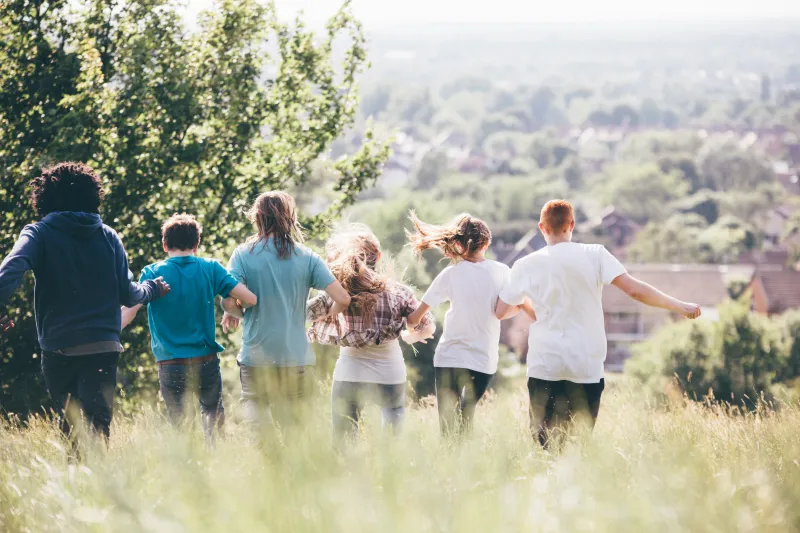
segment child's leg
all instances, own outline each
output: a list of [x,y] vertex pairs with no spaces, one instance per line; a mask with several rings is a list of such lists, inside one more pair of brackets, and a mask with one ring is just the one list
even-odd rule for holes
[[160,392],[164,400],[168,419],[174,425],[179,425],[184,418],[185,410],[185,396],[187,395],[190,384],[189,365],[185,364],[181,364],[169,365],[159,364],[158,372]]
[[75,419],[75,415],[79,415],[78,394],[78,371],[81,364],[80,356],[67,356],[49,352],[43,352],[41,364],[44,379],[48,394],[53,402],[57,413],[59,426],[64,435],[70,437],[71,430],[70,418]]
[[529,378],[527,384],[529,395],[529,407],[530,427],[532,435],[543,447],[547,447],[548,443],[549,435],[555,411],[556,393],[554,386],[558,383],[534,378]]
[[457,380],[456,369],[441,367],[435,367],[435,388],[437,400],[437,406],[439,417],[440,430],[443,435],[447,435],[457,431],[460,426],[461,410],[460,393]]
[[222,380],[220,368],[220,362],[218,358],[213,360],[202,363],[200,370],[199,395],[198,393],[201,415],[205,437],[210,444],[214,442],[214,432],[218,421],[222,415]]
[[269,385],[268,381],[275,381],[269,378],[277,369],[270,367],[253,367],[244,365],[240,365],[240,372],[241,390],[240,403],[242,407],[242,412],[245,423],[254,426],[258,426],[265,425],[271,421],[271,417],[269,413],[269,400],[267,390]]
[[471,370],[467,370],[459,373],[462,381],[467,383],[461,388],[462,422],[463,426],[466,431],[471,430],[473,419],[477,404],[483,396],[493,378],[493,374],[487,374]]
[[604,379],[597,383],[582,384],[569,382],[565,382],[565,393],[568,403],[568,411],[567,416],[568,420],[581,424],[586,424],[588,427],[593,428],[599,413],[600,401],[604,387]]
[[83,361],[78,380],[78,397],[88,422],[92,425],[93,429],[107,439],[110,435],[110,426],[113,414],[113,398],[116,385],[116,373],[119,356],[118,352],[70,357],[80,357]]
[[382,423],[384,427],[388,425],[391,427],[395,435],[401,430],[405,412],[406,394],[406,383],[401,384],[387,385],[379,384],[378,389],[382,411]]
[[362,383],[339,381],[334,381],[332,386],[331,395],[331,417],[334,439],[334,441],[337,445],[347,437],[355,437],[361,408],[360,401],[360,396],[363,392]]

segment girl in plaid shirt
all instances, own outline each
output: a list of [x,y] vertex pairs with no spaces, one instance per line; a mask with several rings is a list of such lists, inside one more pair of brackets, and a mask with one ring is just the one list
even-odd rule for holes
[[335,437],[339,440],[349,434],[355,435],[361,411],[367,401],[375,401],[381,406],[384,425],[390,425],[395,431],[399,429],[405,410],[406,368],[398,339],[402,337],[406,343],[423,342],[434,334],[435,324],[429,312],[420,318],[413,329],[407,330],[407,317],[418,308],[418,302],[410,288],[391,279],[380,271],[378,264],[381,258],[380,243],[373,233],[364,225],[353,225],[331,237],[326,246],[330,270],[351,296],[351,304],[342,314],[332,315],[333,300],[326,294],[321,294],[308,302],[308,318],[312,323],[308,333],[309,340],[315,343],[340,346],[340,353],[335,366],[332,391],[332,421]]

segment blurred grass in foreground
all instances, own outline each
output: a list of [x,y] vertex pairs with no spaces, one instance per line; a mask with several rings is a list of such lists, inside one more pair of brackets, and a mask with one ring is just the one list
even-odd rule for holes
[[228,403],[228,426],[215,451],[207,451],[199,430],[183,433],[172,430],[154,410],[116,419],[109,452],[87,449],[83,463],[67,464],[64,443],[53,427],[36,418],[26,427],[7,421],[0,426],[0,530],[6,531],[291,532],[380,532],[615,531],[795,531],[800,525],[800,406],[735,415],[721,408],[681,402],[663,408],[648,404],[637,390],[623,382],[609,388],[594,435],[579,434],[558,453],[546,453],[532,444],[527,429],[526,398],[521,388],[491,397],[479,407],[474,435],[460,444],[440,439],[434,405],[427,398],[409,410],[403,435],[395,440],[381,429],[377,411],[370,411],[359,440],[342,455],[332,451],[326,391],[319,392],[311,417],[301,432],[280,438],[254,435],[238,423],[235,404]]

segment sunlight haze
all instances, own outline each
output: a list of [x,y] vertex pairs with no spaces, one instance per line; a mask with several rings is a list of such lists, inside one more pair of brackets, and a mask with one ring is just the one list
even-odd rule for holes
[[[558,2],[507,0],[496,0],[489,2],[474,0],[406,0],[402,2],[391,2],[375,0],[353,0],[355,14],[369,27],[397,24],[444,22],[469,23],[573,23],[605,20],[628,21],[660,19],[664,18],[696,21],[736,19],[800,18],[800,2],[789,0],[766,0],[759,2],[744,0],[679,0],[655,3],[630,0],[610,0],[602,2],[591,0],[566,0]],[[290,17],[302,10],[308,23],[317,24],[324,22],[342,3],[338,0],[277,0],[276,5],[282,18]],[[189,0],[189,13],[194,14],[211,5],[212,0]]]

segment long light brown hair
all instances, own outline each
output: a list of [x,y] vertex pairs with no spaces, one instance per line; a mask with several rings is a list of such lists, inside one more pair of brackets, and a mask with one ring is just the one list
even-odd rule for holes
[[350,311],[364,317],[367,322],[372,320],[380,294],[388,289],[389,276],[379,272],[377,264],[381,254],[380,244],[376,236],[367,226],[360,224],[351,224],[342,228],[329,238],[326,247],[331,272],[351,297]]
[[438,248],[445,256],[453,261],[459,261],[471,257],[491,243],[492,236],[487,224],[480,219],[464,213],[457,216],[445,225],[436,225],[422,222],[412,210],[408,216],[415,228],[414,232],[405,231],[414,255],[419,255],[422,251],[432,248]]
[[273,240],[280,259],[287,259],[291,257],[294,251],[295,244],[304,242],[304,234],[297,218],[296,206],[294,198],[285,192],[277,191],[271,191],[260,194],[247,213],[247,218],[255,227],[257,233],[248,240],[251,244],[251,252],[256,246],[259,242],[265,243],[270,236]]

